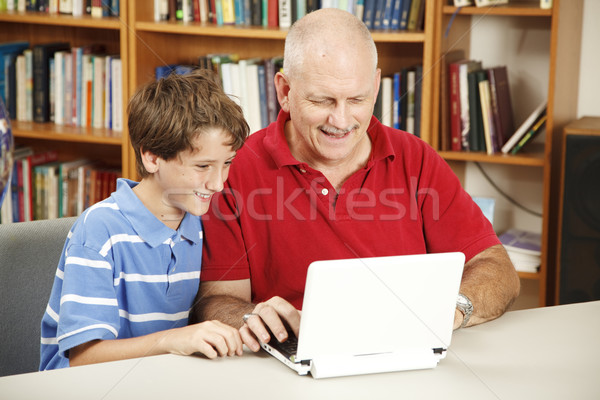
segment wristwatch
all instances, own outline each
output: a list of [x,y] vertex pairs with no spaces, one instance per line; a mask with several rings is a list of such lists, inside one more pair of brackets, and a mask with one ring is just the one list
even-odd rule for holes
[[464,318],[460,328],[462,328],[466,326],[473,312],[473,307],[472,303],[468,297],[463,294],[459,293],[457,298],[456,305],[457,309],[464,315]]

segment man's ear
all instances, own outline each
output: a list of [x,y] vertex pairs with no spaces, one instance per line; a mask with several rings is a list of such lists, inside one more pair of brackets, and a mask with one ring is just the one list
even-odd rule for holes
[[274,81],[278,100],[281,107],[284,112],[289,112],[289,96],[288,98],[290,87],[289,82],[287,77],[281,72],[277,72],[274,78]]
[[159,157],[151,152],[149,151],[144,151],[142,148],[141,153],[141,157],[144,167],[148,173],[152,174],[157,172],[159,168],[158,161]]

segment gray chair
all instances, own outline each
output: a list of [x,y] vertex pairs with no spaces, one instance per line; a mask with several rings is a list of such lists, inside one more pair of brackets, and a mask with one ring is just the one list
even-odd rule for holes
[[58,262],[69,230],[75,221],[75,217],[8,224],[0,224],[0,376],[37,371],[39,366],[40,350],[40,325],[50,294]]

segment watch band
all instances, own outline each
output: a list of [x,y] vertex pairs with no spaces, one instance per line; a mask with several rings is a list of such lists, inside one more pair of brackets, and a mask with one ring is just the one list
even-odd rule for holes
[[457,299],[456,306],[458,309],[464,316],[463,321],[460,327],[461,328],[466,326],[471,316],[473,311],[473,307],[472,303],[468,297],[461,293],[459,293]]

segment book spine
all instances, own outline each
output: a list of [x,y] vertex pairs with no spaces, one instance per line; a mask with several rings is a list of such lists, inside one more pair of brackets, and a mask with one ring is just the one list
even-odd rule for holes
[[448,67],[448,76],[450,119],[450,127],[451,149],[453,151],[458,151],[462,150],[461,141],[461,131],[460,108],[459,86],[458,69],[458,64],[451,63]]

